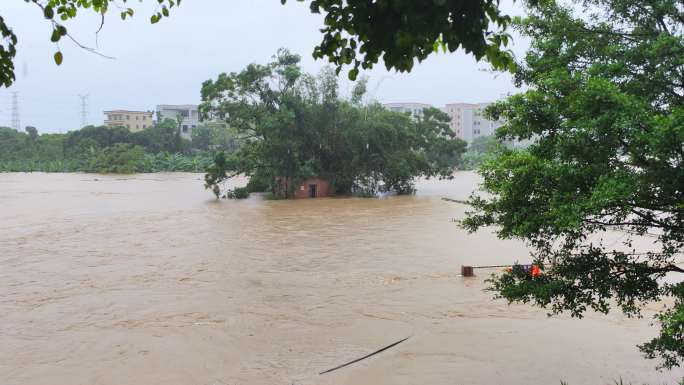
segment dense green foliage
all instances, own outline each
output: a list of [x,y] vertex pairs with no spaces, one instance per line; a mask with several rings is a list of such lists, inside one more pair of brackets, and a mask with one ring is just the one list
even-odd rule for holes
[[176,122],[172,120],[166,121],[142,131],[133,133],[122,127],[87,126],[82,129],[64,134],[47,134],[39,135],[35,128],[27,127],[25,132],[18,132],[10,128],[0,127],[0,171],[86,172],[115,173],[174,171],[200,172],[205,170],[213,161],[213,149],[235,151],[239,144],[229,129],[223,125],[215,125],[210,127],[200,126],[201,130],[213,132],[213,136],[205,142],[195,144],[180,138]]
[[325,13],[325,27],[321,30],[324,37],[314,51],[314,58],[327,58],[339,68],[345,65],[354,65],[348,76],[354,81],[360,68],[368,69],[382,59],[387,69],[394,69],[402,72],[412,70],[416,58],[420,62],[439,50],[453,52],[461,47],[479,59],[484,57],[497,68],[510,68],[513,63],[511,54],[503,50],[508,44],[509,36],[504,32],[511,18],[500,13],[498,0],[385,1],[312,0],[310,6],[312,13]]
[[275,196],[290,197],[299,180],[314,176],[322,177],[330,181],[335,191],[339,193],[390,191],[409,193],[413,191],[413,179],[418,176],[450,177],[454,165],[465,148],[465,142],[456,138],[449,128],[447,115],[436,109],[426,109],[421,117],[414,119],[407,114],[391,112],[376,104],[362,106],[360,102],[365,90],[365,81],[357,82],[350,101],[339,97],[338,78],[332,69],[326,68],[317,76],[303,74],[299,66],[300,57],[281,49],[272,62],[265,65],[252,64],[239,73],[221,74],[217,79],[203,83],[201,108],[206,116],[224,120],[240,134],[243,144],[233,156],[217,158],[217,167],[211,169],[207,177],[207,187],[217,192],[216,186],[229,176],[243,173],[257,179],[264,185],[266,180]]
[[[642,304],[670,297],[659,317],[660,335],[639,347],[648,358],[659,358],[664,369],[680,365],[684,359],[684,269],[680,266],[684,237],[684,48],[682,4],[673,0],[593,0],[568,8],[547,0],[531,10],[529,16],[519,22],[521,31],[532,39],[532,47],[516,73],[516,80],[530,89],[497,104],[489,110],[493,117],[507,122],[497,133],[503,139],[536,139],[527,150],[504,151],[482,168],[486,197],[473,197],[474,210],[462,224],[471,231],[494,224],[501,238],[521,238],[534,248],[535,263],[545,267],[539,278],[514,271],[492,278],[492,289],[509,301],[529,302],[550,309],[553,313],[566,312],[579,317],[589,309],[606,313],[614,305],[630,316],[639,315]],[[635,240],[643,237],[650,242]]]

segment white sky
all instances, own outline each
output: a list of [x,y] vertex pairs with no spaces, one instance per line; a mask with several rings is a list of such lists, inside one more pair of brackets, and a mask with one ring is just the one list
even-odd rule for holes
[[[291,0],[283,7],[278,0],[184,0],[180,8],[174,8],[171,16],[154,25],[148,23],[156,1],[128,2],[137,11],[132,20],[121,21],[118,12],[111,11],[99,36],[99,51],[116,59],[106,59],[85,51],[65,39],[60,43],[65,62],[59,67],[55,65],[52,57],[57,48],[50,40],[51,27],[34,4],[4,0],[0,2],[0,13],[19,37],[18,55],[15,62],[17,81],[10,89],[0,88],[0,126],[11,126],[11,91],[19,91],[21,126],[34,125],[42,132],[62,132],[80,128],[80,94],[89,94],[88,119],[89,124],[102,124],[104,110],[117,109],[153,110],[157,104],[199,103],[201,83],[223,72],[238,71],[251,62],[266,63],[280,46],[302,55],[304,71],[317,72],[326,62],[311,58],[313,47],[321,40],[322,17],[309,12],[309,2],[302,3]],[[490,73],[486,63],[479,63],[462,52],[451,54],[438,54],[415,66],[410,74],[387,72],[381,63],[366,75],[370,76],[369,95],[383,102],[422,102],[440,106],[453,102],[479,102],[492,101],[516,91],[508,75]],[[86,45],[95,47],[95,34],[100,20],[88,10],[69,25],[69,32]],[[518,37],[513,48],[518,56],[522,55],[528,44]],[[513,6],[504,0],[503,10],[520,15],[520,0]]]

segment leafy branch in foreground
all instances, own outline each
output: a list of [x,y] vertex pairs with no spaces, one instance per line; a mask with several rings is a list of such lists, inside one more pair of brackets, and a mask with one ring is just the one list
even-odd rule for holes
[[629,316],[639,316],[644,303],[668,299],[669,306],[655,318],[661,327],[659,336],[640,346],[646,357],[660,359],[660,368],[680,366],[684,358],[684,269],[681,261],[684,235],[684,44],[681,5],[674,1],[593,0],[584,2],[581,16],[575,15],[576,9],[545,1],[530,9],[529,16],[518,21],[517,27],[532,40],[531,48],[514,76],[518,83],[527,85],[529,90],[489,107],[488,114],[507,123],[496,134],[503,140],[535,140],[526,150],[504,150],[482,167],[483,189],[488,196],[473,196],[471,202],[474,208],[462,225],[471,232],[486,226],[496,226],[499,237],[523,239],[532,247],[536,265],[544,266],[544,274],[536,278],[507,273],[492,278],[489,283],[498,296],[512,302],[530,303],[550,309],[552,313],[568,312],[579,318],[589,309],[605,313],[614,305]]
[[[515,65],[511,51],[506,49],[511,38],[506,30],[511,21],[510,17],[501,13],[498,0],[388,1],[313,0],[310,4],[311,13],[325,13],[325,26],[322,30],[323,39],[313,52],[314,58],[326,58],[336,66],[338,73],[344,65],[353,65],[348,75],[352,79],[356,79],[360,68],[370,69],[381,59],[388,69],[395,69],[402,72],[411,70],[416,59],[420,62],[439,50],[451,52],[462,48],[478,60],[486,58],[495,68],[512,70]],[[93,53],[104,56],[94,48],[85,46],[69,34],[62,22],[76,18],[79,12],[90,11],[100,16],[101,20],[96,36],[104,25],[106,13],[113,7],[123,21],[135,15],[134,8],[127,6],[132,0],[24,0],[39,7],[41,12],[40,16],[48,20],[52,25],[51,41],[58,46],[53,58],[59,66],[64,59],[58,43],[65,36],[78,46]],[[16,54],[17,38],[6,21],[0,17],[0,85],[9,87],[14,80],[14,58]],[[153,24],[170,15],[170,9],[180,4],[180,0],[158,0],[145,3],[155,6],[149,21]]]
[[374,1],[312,0],[310,6],[311,12],[325,14],[322,40],[314,51],[314,58],[326,58],[337,67],[338,74],[343,65],[353,65],[348,77],[354,81],[360,70],[372,68],[379,60],[383,60],[388,70],[394,69],[401,72],[410,72],[416,59],[420,62],[439,50],[454,52],[461,47],[477,59],[486,58],[495,68],[512,70],[514,66],[512,52],[504,50],[511,38],[505,31],[511,20],[509,16],[501,14],[498,0],[474,0],[468,1],[454,0],[432,1]]
[[[80,12],[92,12],[98,15],[101,21],[96,36],[103,27],[105,22],[105,17],[111,8],[115,8],[123,21],[135,15],[134,8],[125,6],[132,0],[121,0],[121,2],[110,0],[25,0],[25,2],[35,5],[40,12],[40,16],[52,25],[52,29],[49,40],[56,45],[56,51],[53,56],[56,64],[61,65],[64,58],[58,43],[65,37],[81,48],[98,55],[108,57],[100,53],[96,48],[85,46],[69,33],[63,22],[75,19]],[[15,81],[14,65],[13,61],[16,55],[18,40],[16,35],[4,19],[0,16],[0,86],[9,87]],[[170,9],[181,4],[181,0],[154,0],[147,3],[153,5],[154,10],[149,20],[153,24],[159,22],[162,18],[170,16]]]

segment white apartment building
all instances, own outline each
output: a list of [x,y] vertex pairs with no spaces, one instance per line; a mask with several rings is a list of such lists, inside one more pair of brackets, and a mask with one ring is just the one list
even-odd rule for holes
[[181,136],[187,139],[191,139],[192,130],[198,126],[200,122],[200,117],[198,105],[187,104],[185,105],[158,105],[156,109],[158,120],[163,121],[166,119],[176,120],[179,115],[183,118],[181,125]]
[[483,115],[483,110],[491,103],[481,103],[477,104],[463,103],[452,103],[445,106],[444,111],[451,117],[450,126],[456,136],[464,140],[469,143],[477,137],[493,135],[498,127],[502,126],[502,122],[488,120]]
[[422,116],[423,110],[427,108],[433,107],[429,104],[408,102],[398,102],[396,103],[383,103],[383,106],[389,110],[396,112],[405,113],[409,113],[413,116]]

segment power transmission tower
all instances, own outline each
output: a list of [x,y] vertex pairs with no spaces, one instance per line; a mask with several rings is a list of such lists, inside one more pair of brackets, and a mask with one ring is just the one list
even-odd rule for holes
[[20,131],[21,129],[19,110],[18,93],[16,91],[12,93],[12,126],[15,130]]
[[78,95],[81,101],[81,128],[85,127],[88,123],[88,99],[89,95],[85,94],[87,95]]

